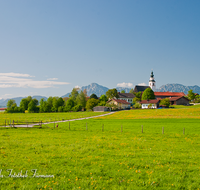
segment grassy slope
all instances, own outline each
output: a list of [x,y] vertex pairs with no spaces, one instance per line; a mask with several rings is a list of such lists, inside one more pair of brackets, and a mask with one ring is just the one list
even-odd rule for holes
[[[7,175],[6,169],[13,169],[15,173],[28,170],[29,174],[31,169],[38,169],[38,174],[53,174],[56,178],[27,178],[23,179],[7,178],[0,178],[1,182],[1,188],[6,189],[14,188],[17,189],[197,189],[200,185],[199,179],[200,165],[200,139],[199,118],[187,118],[188,109],[185,109],[185,118],[179,119],[174,118],[140,119],[113,119],[111,115],[104,119],[92,119],[88,120],[71,122],[70,124],[71,130],[68,129],[69,123],[60,123],[58,129],[53,129],[53,125],[49,125],[51,129],[0,129],[0,168],[3,175]],[[127,114],[137,115],[134,111],[127,112],[118,112],[122,116]],[[141,124],[144,128],[144,134],[141,133]],[[162,134],[162,127],[165,126],[165,134]],[[155,110],[150,110],[149,118]],[[186,134],[182,135],[184,126]],[[102,126],[104,123],[104,132],[102,132]],[[121,132],[121,125],[123,125],[123,132]],[[86,131],[86,121],[87,123],[88,131]],[[138,111],[138,116],[142,115]],[[182,112],[182,109],[176,109]],[[144,110],[145,113],[149,110]]]

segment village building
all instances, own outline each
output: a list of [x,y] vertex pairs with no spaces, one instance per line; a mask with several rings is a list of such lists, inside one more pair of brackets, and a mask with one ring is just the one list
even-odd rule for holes
[[7,109],[8,108],[0,108],[0,112],[5,112]]
[[131,103],[130,103],[125,100],[115,99],[111,99],[107,101],[107,103],[112,105],[112,104],[116,105],[118,109],[130,109],[130,107]]
[[182,96],[183,97],[173,97],[169,98],[171,106],[172,105],[189,105],[189,101],[186,97]]
[[162,99],[166,98],[179,97],[185,96],[186,95],[182,92],[154,92],[154,94],[156,98],[156,99],[161,98]]
[[121,100],[125,100],[129,103],[132,103],[133,99],[134,97],[135,99],[135,95],[131,93],[118,93],[119,97],[118,99]]
[[156,89],[156,81],[155,81],[153,72],[152,70],[150,77],[149,84],[149,86],[155,93]]
[[152,100],[142,100],[140,103],[142,107],[142,109],[149,109],[147,108],[157,109],[159,106],[160,99],[156,99]]
[[151,88],[148,86],[144,86],[136,85],[133,91],[137,93],[138,92],[144,92],[147,88]]

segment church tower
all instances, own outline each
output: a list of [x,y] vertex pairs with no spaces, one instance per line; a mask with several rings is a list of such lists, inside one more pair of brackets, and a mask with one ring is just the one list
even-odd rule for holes
[[154,79],[154,75],[152,70],[150,77],[149,84],[150,88],[154,91],[156,91],[156,83]]

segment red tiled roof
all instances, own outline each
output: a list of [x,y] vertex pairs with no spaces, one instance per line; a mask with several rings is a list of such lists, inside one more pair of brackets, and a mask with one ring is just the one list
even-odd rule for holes
[[113,101],[112,100],[118,103],[127,104],[132,104],[130,103],[129,103],[125,100],[115,99],[111,99],[107,102]]
[[163,96],[176,97],[184,96],[186,95],[182,92],[154,92],[154,95],[157,96]]
[[8,108],[0,108],[0,110],[6,110]]
[[143,100],[139,103],[144,104],[150,103],[148,104],[152,103],[150,104],[156,104],[161,100],[159,99],[156,99],[152,100]]

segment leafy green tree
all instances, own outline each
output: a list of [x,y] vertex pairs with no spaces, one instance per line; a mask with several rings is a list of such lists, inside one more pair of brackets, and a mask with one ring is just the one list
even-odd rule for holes
[[91,110],[94,108],[92,107],[98,106],[96,105],[100,102],[99,101],[98,99],[91,98],[93,99],[89,99],[86,104],[86,108],[87,110]]
[[134,92],[133,88],[128,92],[134,94]]
[[188,98],[191,102],[192,101],[195,99],[195,94],[192,89],[188,91]]
[[32,99],[28,105],[28,112],[31,113],[37,113],[39,110],[38,106],[37,108],[38,101],[35,100],[37,99],[33,99],[33,101]]
[[75,112],[77,112],[82,110],[82,105],[79,104],[75,106],[71,109]]
[[101,98],[100,96],[98,106],[106,106],[106,104],[108,100],[107,96],[103,94],[102,96],[101,94]]
[[82,90],[78,95],[76,99],[77,105],[81,105],[83,109],[84,108],[86,107],[86,96],[84,92]]
[[125,93],[125,90],[121,90],[121,93]]
[[101,102],[102,101],[107,102],[108,100],[107,96],[103,94],[103,95],[100,96],[99,101]]
[[50,107],[50,110],[53,106],[53,97],[50,96],[47,100],[47,102]]
[[196,95],[195,98],[195,103],[200,103],[200,95]]
[[72,101],[76,101],[76,99],[79,93],[77,89],[75,88],[74,87],[70,95],[68,96],[72,99],[74,100]]
[[95,98],[93,99],[98,99],[97,95],[93,93],[90,97],[90,99]]
[[64,109],[65,112],[71,111],[75,104],[74,100],[71,98],[69,98],[65,104]]
[[147,88],[143,93],[142,96],[142,100],[148,100],[155,99],[155,96],[153,90],[151,88]]
[[119,96],[117,90],[118,89],[113,88],[115,89],[109,89],[106,93],[107,98],[110,99],[115,98],[119,98]]
[[13,108],[17,106],[16,102],[14,101],[16,100],[11,99],[9,100],[8,100],[7,104],[7,108]]
[[160,106],[163,105],[167,107],[171,106],[170,105],[170,101],[169,98],[164,98],[166,99],[162,99],[159,104]]
[[141,100],[141,98],[142,92],[136,92],[138,93],[134,92],[133,94],[135,95],[135,99],[134,97],[132,102],[135,104],[136,102],[140,102]]

